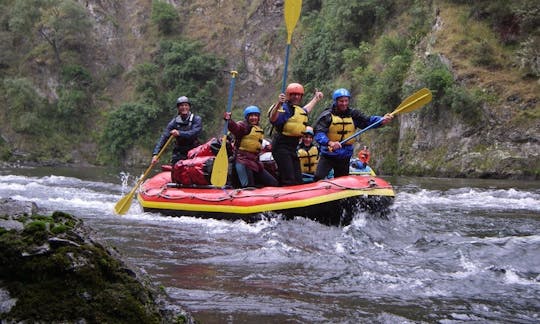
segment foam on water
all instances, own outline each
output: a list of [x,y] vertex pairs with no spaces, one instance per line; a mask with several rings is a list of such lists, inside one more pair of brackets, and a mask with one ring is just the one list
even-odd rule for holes
[[513,189],[489,189],[467,188],[462,188],[445,191],[431,190],[423,189],[416,192],[397,192],[395,203],[399,208],[419,208],[426,209],[433,205],[451,208],[481,209],[488,210],[524,210],[540,212],[540,193],[524,191]]
[[[239,313],[249,316],[265,313],[277,321],[295,318],[302,322],[345,322],[365,316],[372,321],[379,319],[411,319],[415,322],[454,322],[463,319],[502,322],[519,313],[524,323],[538,317],[532,309],[540,304],[529,296],[540,293],[540,260],[540,224],[536,215],[540,210],[540,190],[503,189],[467,187],[443,190],[409,187],[399,188],[389,218],[382,219],[359,213],[350,225],[342,228],[330,227],[302,218],[286,221],[274,219],[251,223],[184,217],[170,217],[155,213],[144,213],[135,199],[126,215],[114,215],[114,206],[131,188],[129,175],[120,178],[121,185],[60,176],[33,177],[2,175],[0,179],[0,196],[33,201],[41,207],[72,212],[88,220],[108,240],[114,243],[136,264],[143,267],[168,291],[172,298],[198,312],[217,315]],[[492,217],[492,211],[499,212],[498,217]]]

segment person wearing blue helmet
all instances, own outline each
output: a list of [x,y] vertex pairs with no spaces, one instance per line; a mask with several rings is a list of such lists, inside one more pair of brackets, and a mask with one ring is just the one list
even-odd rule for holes
[[182,96],[176,99],[177,114],[167,125],[163,131],[153,150],[153,154],[151,163],[154,164],[158,162],[157,155],[169,137],[172,136],[176,137],[176,142],[173,148],[171,163],[174,167],[175,163],[180,160],[185,160],[187,157],[188,151],[200,144],[198,138],[202,131],[202,120],[200,116],[196,115],[191,112],[191,102],[188,97]]
[[260,120],[260,109],[256,106],[252,105],[246,107],[243,112],[244,120],[236,122],[231,119],[231,112],[225,112],[224,119],[228,121],[228,129],[235,138],[235,168],[238,178],[241,187],[272,186],[278,186],[278,182],[264,167],[262,163],[259,159],[259,155],[263,151],[262,144],[264,136],[263,129],[259,126]]
[[384,125],[392,120],[393,115],[387,114],[383,117],[379,116],[368,116],[357,109],[350,108],[349,105],[351,97],[350,91],[344,88],[339,88],[333,92],[332,101],[332,105],[322,112],[318,117],[314,125],[315,139],[319,144],[321,149],[319,162],[315,173],[314,180],[324,179],[333,168],[334,173],[334,177],[344,176],[349,174],[349,163],[353,153],[353,149],[354,138],[342,144],[340,142],[354,134],[357,128],[362,129],[376,123]]

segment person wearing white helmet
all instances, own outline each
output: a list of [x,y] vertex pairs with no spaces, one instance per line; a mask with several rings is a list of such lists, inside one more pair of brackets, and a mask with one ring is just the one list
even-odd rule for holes
[[284,186],[301,184],[303,183],[300,165],[296,150],[299,140],[303,136],[308,120],[308,113],[312,110],[316,103],[323,98],[322,92],[316,90],[314,95],[310,102],[302,107],[301,104],[304,93],[304,89],[302,85],[298,83],[290,83],[286,88],[286,92],[279,95],[278,102],[271,107],[269,113],[269,119],[273,126],[277,131],[273,140],[273,156],[276,162],[279,176],[280,184]]
[[256,106],[252,105],[245,108],[243,114],[245,119],[237,122],[231,120],[231,112],[225,112],[224,117],[227,122],[228,129],[235,137],[235,167],[241,187],[271,186],[278,187],[278,182],[264,167],[258,158],[263,149],[262,144],[264,137],[263,129],[259,126],[260,120],[260,109]]
[[328,176],[329,172],[333,169],[334,173],[334,177],[344,176],[349,174],[349,163],[353,153],[353,148],[354,138],[342,144],[340,142],[354,134],[357,128],[363,129],[375,123],[385,125],[393,119],[393,115],[387,114],[383,117],[379,116],[367,116],[357,109],[350,108],[349,106],[351,95],[347,89],[341,88],[334,91],[332,97],[333,101],[332,106],[324,110],[318,117],[314,125],[315,139],[320,146],[320,157],[315,174],[314,180],[316,181],[324,178]]
[[319,158],[319,149],[313,140],[314,134],[313,127],[307,126],[303,136],[300,141],[297,148],[297,153],[300,163],[301,170],[304,182],[312,182],[315,171],[316,170]]
[[169,137],[170,136],[176,137],[176,139],[172,154],[171,163],[173,166],[177,161],[186,159],[187,157],[188,151],[200,144],[198,138],[202,131],[202,120],[200,116],[194,114],[190,111],[191,107],[191,103],[188,97],[182,96],[176,100],[177,114],[167,125],[153,149],[152,164],[158,163],[157,155]]

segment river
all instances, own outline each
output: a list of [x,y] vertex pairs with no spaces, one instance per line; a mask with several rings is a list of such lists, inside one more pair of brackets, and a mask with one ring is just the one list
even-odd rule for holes
[[144,270],[158,285],[163,286],[173,302],[187,309],[202,323],[540,323],[540,183],[536,181],[441,179],[437,178],[386,178],[394,185],[397,195],[387,220],[359,213],[348,227],[330,227],[302,218],[287,221],[276,219],[252,223],[221,221],[188,217],[175,218],[143,212],[135,200],[126,216],[114,215],[113,208],[117,201],[131,189],[135,182],[134,176],[124,172],[98,168],[20,168],[0,169],[0,197],[34,201],[43,212],[62,210],[82,218],[101,239],[116,247],[130,263]]

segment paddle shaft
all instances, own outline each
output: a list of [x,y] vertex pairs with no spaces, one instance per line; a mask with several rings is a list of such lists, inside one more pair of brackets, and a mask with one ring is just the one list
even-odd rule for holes
[[288,72],[288,65],[290,49],[290,44],[287,44],[286,48],[285,63],[282,81],[282,84],[281,93],[285,93],[287,76]]
[[[214,160],[210,181],[213,186],[219,187],[223,187],[226,183],[228,172],[228,160],[227,151],[226,147],[227,141],[226,135],[228,131],[228,119],[226,119],[224,124],[223,133],[222,139],[220,148]],[[228,99],[226,111],[227,113],[231,112],[232,108],[232,100],[235,84],[236,76],[238,72],[233,70],[229,73],[231,73],[231,81],[229,89]]]
[[[409,112],[417,109],[421,107],[430,102],[432,98],[432,94],[427,88],[423,88],[407,98],[392,112],[389,114],[393,116],[396,114]],[[352,139],[360,135],[368,130],[377,126],[382,123],[383,119],[379,120],[379,121],[372,124],[341,141],[340,142],[340,146]]]
[[[227,105],[226,112],[231,112],[232,108],[232,99],[235,85],[236,77],[238,73],[237,71],[233,70],[229,73],[231,73],[231,83],[229,88],[228,99]],[[228,131],[228,119],[225,120],[223,131],[221,134],[226,135]]]

